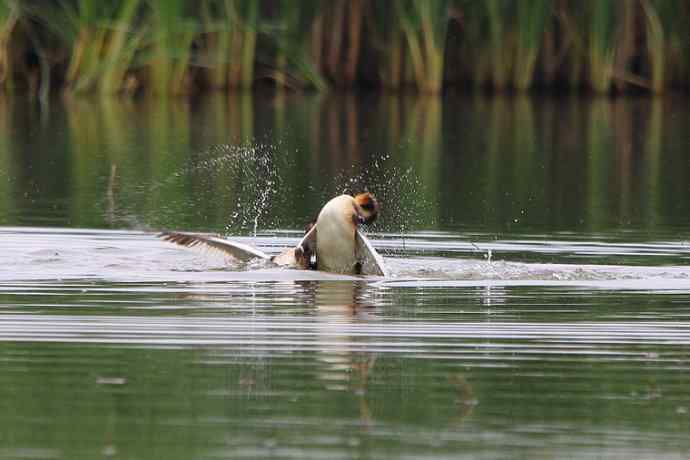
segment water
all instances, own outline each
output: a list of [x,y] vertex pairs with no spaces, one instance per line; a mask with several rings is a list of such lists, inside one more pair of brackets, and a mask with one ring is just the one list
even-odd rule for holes
[[[290,96],[207,98],[193,103],[55,101],[44,114],[28,100],[4,101],[0,114],[0,458],[172,458],[687,458],[690,454],[690,245],[688,189],[689,111],[683,101],[617,100],[444,99]],[[238,264],[216,253],[178,248],[155,238],[160,228],[221,232],[273,254],[298,241],[303,226],[331,194],[368,188],[378,194],[384,215],[368,234],[393,273],[390,278],[364,278],[275,268],[265,263]]]

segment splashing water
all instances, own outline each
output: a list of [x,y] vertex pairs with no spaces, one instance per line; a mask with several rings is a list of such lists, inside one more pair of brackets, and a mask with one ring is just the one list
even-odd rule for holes
[[403,168],[389,165],[390,154],[380,156],[369,165],[354,165],[348,170],[335,177],[336,193],[357,193],[363,191],[370,191],[377,197],[382,207],[382,214],[371,229],[383,232],[393,232],[404,235],[416,229],[427,228],[434,223],[434,217],[430,211],[431,205],[427,190],[412,167]]
[[[282,179],[277,172],[281,169],[275,164],[282,159],[277,153],[280,144],[249,143],[244,145],[216,145],[190,155],[189,163],[147,186],[129,190],[120,197],[122,202],[133,202],[141,199],[126,196],[126,193],[142,194],[155,203],[155,207],[144,215],[138,215],[135,210],[124,209],[118,217],[120,221],[137,221],[135,228],[151,230],[163,227],[178,227],[181,215],[186,217],[193,227],[198,224],[198,230],[207,230],[205,223],[220,213],[231,216],[223,231],[234,234],[256,234],[261,226],[279,226],[279,220],[273,209],[278,190],[283,190]],[[187,194],[178,191],[188,189],[192,187]],[[272,222],[265,222],[266,217],[271,216]]]
[[[189,165],[173,173],[163,181],[155,184],[148,190],[165,197],[165,202],[156,215],[148,216],[146,220],[153,226],[164,226],[178,218],[180,210],[187,210],[203,221],[208,212],[222,212],[229,217],[222,232],[232,235],[252,235],[255,239],[264,228],[300,228],[303,222],[294,222],[294,216],[284,211],[293,207],[292,203],[284,202],[292,196],[289,183],[281,176],[281,172],[289,169],[290,159],[281,153],[281,142],[269,144],[253,143],[242,145],[217,145],[198,153]],[[325,189],[308,198],[321,205],[336,194],[369,191],[375,194],[382,206],[382,212],[378,220],[370,229],[375,232],[394,233],[404,239],[407,234],[421,228],[428,228],[434,221],[429,194],[412,167],[403,168],[392,164],[391,156],[387,154],[377,157],[369,163],[354,165],[348,170],[340,172]],[[177,196],[166,189],[180,187],[179,182],[200,183],[199,191],[192,195]],[[314,184],[309,184],[307,188],[314,191]],[[208,204],[215,203],[215,210]],[[318,207],[307,212],[318,211]]]
[[261,190],[257,208],[256,209],[256,213],[254,219],[253,233],[253,237],[256,238],[258,230],[259,221],[263,213],[266,208],[269,197],[272,192],[275,193],[275,189],[271,188],[273,182],[269,180],[267,183],[268,187],[266,187]]
[[224,229],[226,233],[245,233],[250,232],[256,238],[261,224],[267,224],[261,220],[268,214],[273,203],[273,199],[281,187],[282,181],[275,163],[276,151],[276,145],[258,144],[239,146],[222,145],[213,147],[210,151],[214,156],[201,165],[209,174],[222,175],[225,185],[234,197],[233,209],[229,213],[230,218]]
[[483,257],[489,264],[493,261],[492,260],[493,253],[491,248],[487,248],[486,252],[483,250],[478,246],[474,243],[470,242],[471,246],[475,249],[476,252],[480,252],[483,253]]

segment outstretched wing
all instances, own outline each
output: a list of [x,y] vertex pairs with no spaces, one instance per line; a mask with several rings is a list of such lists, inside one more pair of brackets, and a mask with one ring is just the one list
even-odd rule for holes
[[357,229],[355,237],[356,248],[355,249],[357,259],[361,265],[361,274],[366,275],[375,275],[387,277],[389,274],[384,264],[383,259],[373,247],[370,241]]
[[242,261],[247,261],[258,258],[261,259],[270,259],[270,256],[259,250],[248,245],[224,239],[218,237],[176,232],[163,232],[157,235],[165,241],[187,247],[191,247],[200,246],[219,251]]

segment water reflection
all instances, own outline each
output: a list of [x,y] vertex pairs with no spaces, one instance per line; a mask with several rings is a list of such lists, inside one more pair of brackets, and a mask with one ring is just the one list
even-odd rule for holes
[[[308,284],[314,291],[314,303],[317,313],[315,324],[318,340],[318,353],[317,358],[320,363],[318,378],[322,383],[325,390],[350,392],[359,415],[359,425],[367,430],[390,417],[389,411],[379,413],[376,409],[382,390],[380,384],[390,374],[390,361],[381,355],[377,342],[391,340],[361,334],[362,327],[375,327],[372,323],[382,320],[378,313],[377,288],[365,282],[322,281]],[[434,376],[436,391],[447,398],[445,406],[449,409],[445,417],[438,413],[436,423],[440,426],[446,423],[451,427],[461,422],[463,418],[471,414],[477,402],[472,386],[464,375],[455,371],[453,366],[447,371]],[[403,388],[386,388],[387,392],[403,391]],[[420,396],[415,406],[425,399]],[[436,400],[434,404],[444,404]]]
[[370,375],[373,371],[377,358],[377,353],[368,351],[365,342],[358,348],[356,338],[349,335],[353,324],[374,320],[373,305],[363,298],[363,294],[366,290],[366,284],[358,282],[326,282],[315,283],[314,304],[317,309],[317,319],[319,343],[318,359],[322,364],[318,376],[326,390],[351,392],[355,398],[361,426],[368,427],[372,424],[372,414],[369,406],[367,393]]
[[[86,227],[125,226],[225,229],[249,182],[260,180],[234,167],[237,161],[217,145],[228,145],[247,150],[250,155],[270,157],[277,182],[275,196],[266,206],[259,227],[301,228],[327,196],[347,189],[368,188],[380,195],[392,218],[381,223],[379,230],[478,228],[496,233],[544,230],[606,231],[626,228],[673,229],[687,225],[690,208],[684,187],[689,177],[686,154],[690,143],[683,123],[690,115],[687,106],[673,100],[608,99],[456,98],[284,94],[277,96],[240,94],[203,98],[191,103],[181,100],[97,100],[69,98],[53,105],[44,124],[37,123],[40,110],[17,99],[4,99],[0,107],[0,172],[6,192],[0,202],[1,224],[36,223]],[[120,219],[113,217],[112,168],[117,170]],[[414,217],[401,215],[408,207],[415,207]]]

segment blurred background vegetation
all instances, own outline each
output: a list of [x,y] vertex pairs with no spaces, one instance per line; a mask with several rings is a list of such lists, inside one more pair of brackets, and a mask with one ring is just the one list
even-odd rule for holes
[[184,95],[202,91],[271,86],[279,89],[324,91],[328,89],[357,87],[434,93],[453,88],[519,92],[531,90],[558,91],[574,90],[611,94],[634,91],[657,93],[690,87],[690,0],[215,0],[0,0],[0,83],[6,92],[22,90],[43,97],[58,91],[73,93]]

